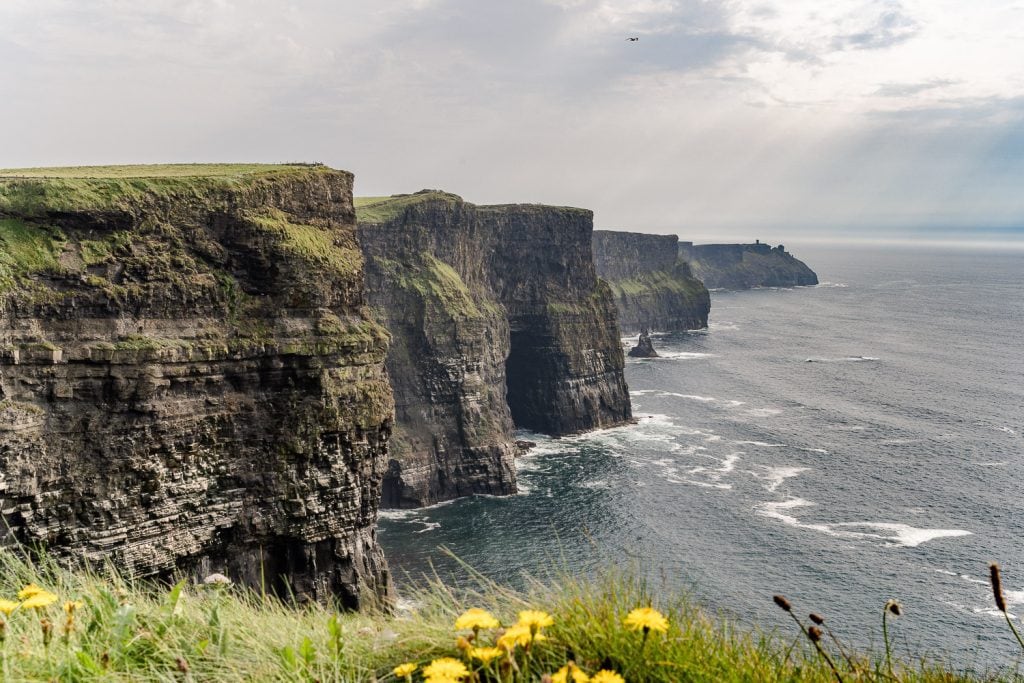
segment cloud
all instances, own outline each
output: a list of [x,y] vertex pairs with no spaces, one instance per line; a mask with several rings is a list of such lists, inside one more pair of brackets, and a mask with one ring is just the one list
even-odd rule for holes
[[966,9],[959,0],[473,0],[114,0],[6,0],[0,4],[0,88],[5,94],[0,129],[7,131],[0,166],[163,161],[316,159],[356,172],[358,192],[374,194],[441,186],[479,201],[539,201],[594,207],[599,224],[668,231],[746,230],[746,226],[890,226],[916,223],[1024,225],[1021,151],[1024,89],[1019,7],[983,0]]

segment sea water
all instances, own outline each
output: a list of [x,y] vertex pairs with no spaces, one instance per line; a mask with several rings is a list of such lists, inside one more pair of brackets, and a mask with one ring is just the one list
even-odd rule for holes
[[881,614],[886,599],[899,598],[906,614],[891,626],[897,650],[906,657],[933,656],[964,670],[1011,666],[1020,654],[987,585],[987,562],[1000,561],[1014,619],[1024,618],[1024,296],[1024,252],[878,249],[798,250],[823,282],[815,287],[713,293],[710,328],[701,332],[654,336],[660,359],[627,360],[626,375],[638,424],[562,439],[523,434],[539,445],[518,462],[520,495],[465,499],[421,510],[382,513],[380,537],[399,583],[432,571],[456,583],[467,574],[442,548],[489,577],[515,584],[554,569],[590,574],[611,563],[632,565],[663,589],[687,591],[711,613],[721,613],[750,626],[787,634],[793,626],[771,602],[772,593],[786,594],[800,613],[821,612],[842,638],[860,647],[881,647]]

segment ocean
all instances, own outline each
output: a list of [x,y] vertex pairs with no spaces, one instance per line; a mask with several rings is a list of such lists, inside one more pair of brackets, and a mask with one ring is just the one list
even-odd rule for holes
[[710,613],[725,615],[745,625],[789,635],[793,626],[771,602],[772,593],[786,594],[800,613],[821,612],[843,640],[859,647],[881,648],[881,615],[886,599],[899,599],[905,614],[890,626],[897,652],[906,657],[932,656],[963,670],[1013,666],[1022,653],[994,604],[987,580],[987,562],[1000,561],[1014,619],[1024,618],[1024,518],[1020,484],[1024,471],[1024,253],[900,248],[795,248],[794,252],[816,270],[822,284],[815,287],[712,293],[711,327],[705,331],[654,337],[661,359],[628,360],[626,371],[638,424],[559,440],[523,433],[539,445],[518,461],[521,494],[508,497],[474,497],[419,510],[382,512],[380,537],[399,585],[433,571],[457,583],[467,574],[442,548],[490,578],[514,584],[557,568],[587,575],[611,563],[633,566],[658,586],[687,592]]

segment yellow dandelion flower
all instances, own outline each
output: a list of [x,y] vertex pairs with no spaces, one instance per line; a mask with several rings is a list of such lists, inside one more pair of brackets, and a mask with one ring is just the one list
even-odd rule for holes
[[545,627],[552,626],[554,623],[553,619],[548,613],[537,610],[525,610],[519,612],[519,618],[518,625],[522,625],[535,630]]
[[40,609],[48,606],[58,601],[58,597],[52,593],[44,590],[31,595],[21,603],[21,607],[27,609]]
[[529,627],[518,624],[508,628],[497,640],[497,645],[505,650],[510,651],[515,648],[516,645],[525,646],[531,642],[531,633]]
[[24,588],[20,590],[17,596],[19,599],[24,600],[37,594],[44,592],[44,589],[33,583],[29,583]]
[[0,598],[0,611],[5,615],[9,616],[15,610],[20,607],[21,603],[14,601],[6,599]]
[[474,629],[472,630],[498,628],[500,624],[498,620],[485,610],[477,608],[473,608],[464,612],[455,622],[455,628],[459,630],[466,629]]
[[448,657],[445,657],[434,660],[424,668],[422,673],[426,681],[432,680],[436,683],[443,681],[459,681],[466,677],[469,672],[465,665],[460,661],[456,659]]
[[569,663],[561,668],[556,673],[552,675],[552,683],[588,683],[592,680],[589,676],[573,663]]
[[77,609],[81,609],[85,604],[81,601],[66,601],[63,606],[64,612],[69,616],[73,614]]
[[632,610],[624,620],[625,626],[631,630],[648,632],[651,631],[665,633],[668,629],[669,623],[667,618],[656,610],[650,607],[643,607]]
[[486,665],[491,661],[501,656],[503,653],[502,649],[495,647],[474,647],[469,651],[470,657],[479,661]]
[[392,673],[399,678],[405,678],[411,675],[418,667],[418,665],[409,661],[408,663],[404,663],[394,668]]
[[615,672],[607,670],[601,670],[592,677],[590,679],[590,683],[626,683],[622,676]]

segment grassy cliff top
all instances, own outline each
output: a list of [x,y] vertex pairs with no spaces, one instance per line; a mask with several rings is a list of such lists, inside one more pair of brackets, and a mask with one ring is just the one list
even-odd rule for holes
[[15,217],[37,218],[48,214],[123,210],[131,204],[156,198],[190,203],[206,201],[219,191],[280,180],[299,179],[320,175],[349,174],[320,164],[169,164],[163,165],[108,166],[15,169],[0,169],[0,215]]
[[401,194],[379,197],[355,197],[354,202],[357,214],[357,220],[361,223],[383,223],[399,216],[409,207],[433,201],[439,201],[455,203],[463,200],[457,195],[438,190],[422,190],[413,194]]
[[[388,196],[364,197],[355,197],[354,202],[357,213],[357,218],[360,223],[383,223],[398,217],[408,208],[416,205],[433,201],[439,201],[455,203],[464,201],[460,196],[440,190],[422,190],[412,194],[399,194]],[[590,210],[582,208],[536,204],[519,204],[475,205],[465,202],[481,211],[557,211],[586,214],[591,214]]]
[[34,168],[0,169],[0,178],[71,179],[123,179],[209,177],[237,177],[287,171],[306,170],[313,168],[328,168],[318,164],[219,164],[164,164],[142,165],[85,166]]

